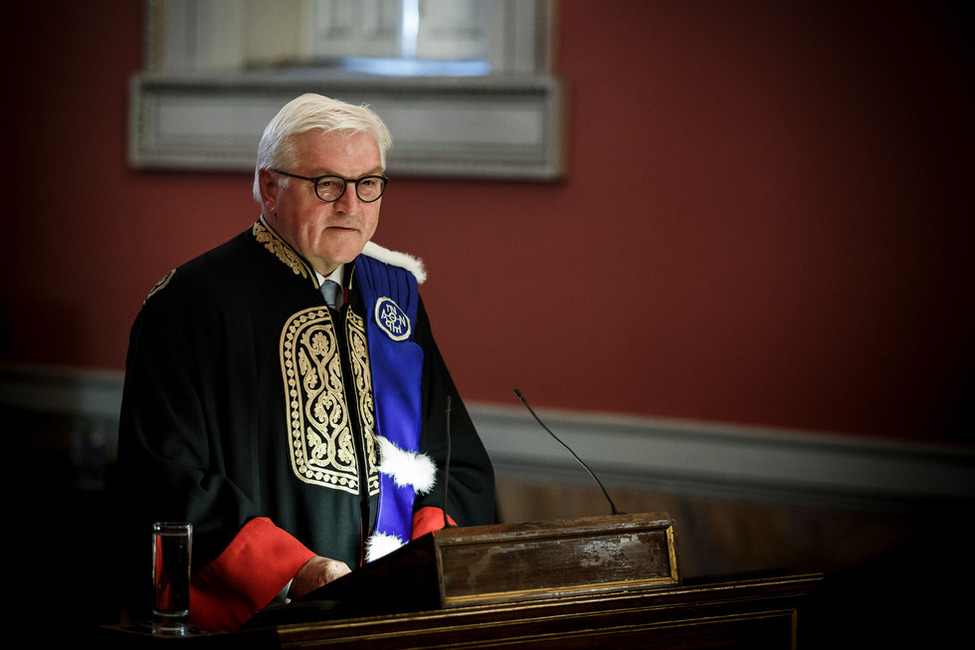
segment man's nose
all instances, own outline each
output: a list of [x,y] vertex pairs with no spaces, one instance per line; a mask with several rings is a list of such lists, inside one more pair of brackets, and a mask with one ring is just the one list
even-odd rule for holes
[[357,192],[356,184],[352,182],[347,182],[345,190],[340,198],[334,202],[334,205],[337,210],[344,212],[351,212],[355,210],[360,202]]

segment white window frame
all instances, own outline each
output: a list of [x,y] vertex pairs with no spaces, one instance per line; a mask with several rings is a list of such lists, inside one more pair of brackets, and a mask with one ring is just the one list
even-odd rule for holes
[[[253,170],[257,145],[264,126],[283,104],[303,92],[316,92],[355,103],[367,103],[381,115],[393,134],[394,145],[388,156],[388,172],[403,176],[497,178],[555,180],[563,174],[562,84],[551,72],[553,0],[490,0],[498,6],[495,22],[504,44],[491,50],[492,73],[482,76],[375,75],[334,68],[304,65],[242,69],[234,64],[243,55],[240,34],[247,33],[238,4],[232,0],[146,0],[146,46],[144,70],[132,79],[129,130],[129,161],[135,168],[228,171]],[[206,22],[214,11],[221,11],[221,24],[215,27]]]

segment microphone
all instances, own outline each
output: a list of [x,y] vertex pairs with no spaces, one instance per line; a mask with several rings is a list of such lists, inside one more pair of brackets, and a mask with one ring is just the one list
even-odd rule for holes
[[626,514],[618,511],[608,492],[595,474],[583,460],[566,444],[555,435],[542,421],[534,411],[520,391],[517,387],[514,391],[537,422],[547,432],[575,458],[598,484],[610,505],[613,515],[622,514]]
[[444,478],[442,511],[443,515],[444,528],[449,528],[451,525],[448,520],[447,509],[447,502],[449,475],[451,456],[451,432],[450,428],[451,412],[451,397],[448,393],[446,396],[446,430],[447,446],[445,463]]

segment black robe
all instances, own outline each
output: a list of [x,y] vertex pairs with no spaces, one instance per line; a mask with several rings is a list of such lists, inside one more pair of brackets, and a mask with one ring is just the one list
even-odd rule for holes
[[[356,287],[354,262],[346,268],[348,301],[339,311],[327,309],[310,266],[262,221],[231,240],[176,269],[152,289],[131,330],[120,424],[118,457],[127,505],[123,513],[145,541],[152,521],[188,521],[194,524],[193,567],[199,568],[214,560],[253,518],[267,518],[315,554],[343,561],[353,568],[364,563],[363,545],[375,521],[378,486],[375,443],[367,421],[374,418],[371,386],[362,384],[363,349],[353,344],[366,334],[357,327],[363,316],[363,304]],[[447,512],[459,526],[494,522],[494,485],[491,464],[436,345],[421,301],[415,325],[415,340],[423,350],[421,451],[431,457],[437,465],[436,484],[431,492],[417,496],[414,509],[442,507],[448,429],[451,449]],[[340,356],[345,401],[343,431],[311,436],[324,455],[311,464],[293,438],[310,427],[294,419],[289,405],[294,383],[282,361],[286,331],[298,313],[311,309],[329,316]],[[148,570],[148,547],[143,558],[137,555],[135,571]],[[451,403],[449,430],[447,425],[448,395]]]

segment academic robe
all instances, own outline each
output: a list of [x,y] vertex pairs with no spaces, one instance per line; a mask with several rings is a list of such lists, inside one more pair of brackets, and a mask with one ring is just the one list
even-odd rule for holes
[[[374,397],[384,377],[373,374],[366,323],[372,305],[364,305],[357,276],[366,261],[362,256],[346,267],[345,304],[337,311],[326,308],[312,267],[262,219],[240,235],[174,270],[156,285],[145,300],[131,331],[120,424],[118,458],[126,504],[124,514],[147,545],[151,521],[188,521],[194,524],[191,622],[210,629],[233,629],[271,601],[314,554],[344,561],[353,569],[367,561],[367,541],[374,536],[383,475]],[[412,537],[443,526],[445,519],[462,526],[494,522],[494,485],[491,464],[436,345],[421,300],[408,333],[421,352],[418,451],[406,460],[430,463],[430,474],[414,492]],[[422,282],[422,264],[369,243],[363,254],[401,273],[407,267]],[[451,453],[446,515],[441,511],[447,448]],[[148,570],[148,546],[142,561],[137,554],[134,571]]]

